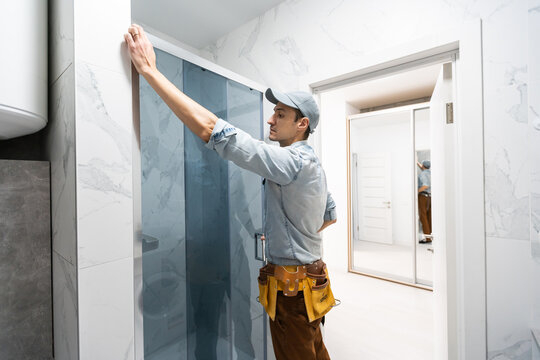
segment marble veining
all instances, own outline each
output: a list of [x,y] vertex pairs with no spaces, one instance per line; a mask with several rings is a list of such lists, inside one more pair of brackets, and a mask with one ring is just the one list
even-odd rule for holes
[[290,64],[291,69],[293,75],[299,76],[303,75],[308,72],[309,68],[307,64],[303,61],[300,48],[297,46],[296,41],[291,37],[287,36],[274,42],[274,45],[281,54],[281,55],[285,57]]
[[76,191],[75,166],[75,115],[74,76],[73,65],[70,65],[66,70],[51,87],[49,108],[51,112],[48,125],[45,131],[45,147],[46,157],[51,163],[51,185],[52,235],[53,249],[71,264],[76,266],[76,204],[75,195]]
[[260,16],[256,20],[254,28],[251,32],[244,46],[240,49],[239,56],[247,56],[250,54],[258,39],[261,29],[263,18],[264,17]]
[[532,347],[531,340],[523,340],[505,349],[489,351],[488,354],[488,360],[528,360],[532,359]]
[[527,109],[528,105],[527,92],[527,85],[526,81],[527,73],[527,67],[521,67],[519,68],[511,68],[507,71],[506,75],[509,86],[513,86],[519,94],[519,103],[512,105],[507,111],[511,118],[516,121],[522,123],[527,123]]
[[53,84],[64,72],[73,61],[74,57],[74,46],[73,35],[74,31],[73,20],[73,9],[74,3],[71,1],[53,0],[49,2],[49,36],[48,40],[50,44],[50,57],[49,61],[50,65],[49,80],[49,84]]
[[77,125],[76,129],[77,189],[78,243],[79,269],[94,265],[132,256],[133,252],[132,186],[131,159],[131,98],[130,81],[124,76],[115,72],[80,62],[76,65],[76,84],[77,88],[76,107]]

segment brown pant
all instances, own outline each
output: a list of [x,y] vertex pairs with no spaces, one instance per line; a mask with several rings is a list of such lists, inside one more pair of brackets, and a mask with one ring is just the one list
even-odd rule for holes
[[420,222],[421,222],[424,234],[431,234],[432,229],[431,214],[431,197],[425,196],[419,193],[418,198],[418,206]]
[[316,320],[310,323],[308,317],[305,306],[303,292],[299,291],[297,295],[292,297],[286,297],[280,290],[277,295],[276,315],[274,321],[270,320],[270,327],[274,351],[277,360],[331,360],[323,342],[320,326],[322,318]]

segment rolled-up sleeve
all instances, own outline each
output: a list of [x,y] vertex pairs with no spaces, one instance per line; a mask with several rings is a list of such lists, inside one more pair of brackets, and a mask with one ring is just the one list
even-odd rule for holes
[[206,145],[207,148],[214,150],[223,158],[231,161],[240,167],[253,172],[278,184],[283,185],[287,185],[296,179],[302,167],[302,162],[299,154],[296,150],[289,148],[283,148],[267,144],[262,141],[255,139],[245,132],[235,127],[222,119],[218,119],[215,125],[210,139]]
[[327,201],[326,208],[324,216],[324,221],[329,221],[336,220],[337,218],[336,209],[336,205],[332,197],[330,192],[328,192],[327,195]]

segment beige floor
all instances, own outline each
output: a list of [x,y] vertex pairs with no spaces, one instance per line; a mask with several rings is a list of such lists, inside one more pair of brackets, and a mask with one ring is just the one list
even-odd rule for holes
[[[414,265],[413,258],[413,250],[412,246],[382,244],[366,241],[356,241],[354,245],[354,268],[373,274],[378,273],[388,274],[389,277],[404,278],[410,278],[412,283]],[[420,283],[431,286],[433,277],[433,253],[428,249],[432,249],[432,244],[417,244],[417,277]]]
[[333,360],[387,360],[400,359],[429,360],[433,359],[433,315],[432,292],[346,272],[341,272],[330,267],[332,283],[332,287],[336,297],[341,300],[341,305],[335,308],[328,314],[324,334],[326,345]]

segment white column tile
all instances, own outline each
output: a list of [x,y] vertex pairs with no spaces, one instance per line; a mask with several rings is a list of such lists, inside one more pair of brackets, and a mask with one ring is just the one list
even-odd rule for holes
[[94,0],[92,1],[76,1],[75,6],[75,38],[77,45],[75,48],[75,58],[77,62],[82,61],[109,69],[129,76],[130,68],[130,62],[123,36],[126,32],[131,23],[131,0],[117,0],[113,1],[103,0]]
[[49,122],[45,134],[45,146],[46,158],[51,162],[51,200],[52,236],[53,250],[57,252],[72,265],[76,265],[76,248],[77,240],[76,236],[75,159],[75,117],[74,76],[73,65],[69,67],[51,87],[49,103],[50,115]]
[[84,63],[78,63],[76,69],[77,96],[76,100],[77,122],[76,132],[77,142],[77,196],[79,269],[90,266],[132,256],[133,250],[132,158],[131,125],[132,127],[131,88],[130,79],[118,73]]
[[531,345],[530,325],[531,305],[531,260],[529,243],[524,241],[498,238],[487,238],[487,307],[488,359],[504,359],[503,355],[509,358],[525,359],[528,353],[530,359]]
[[124,259],[79,270],[79,320],[80,342],[80,360],[93,360],[98,359],[103,360],[134,359],[134,303],[133,280],[133,259]]

